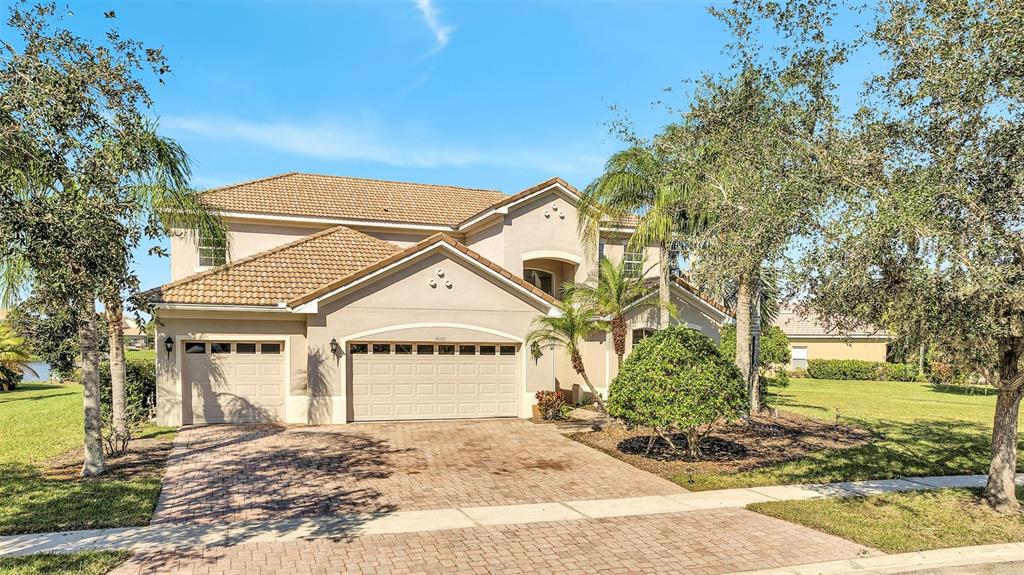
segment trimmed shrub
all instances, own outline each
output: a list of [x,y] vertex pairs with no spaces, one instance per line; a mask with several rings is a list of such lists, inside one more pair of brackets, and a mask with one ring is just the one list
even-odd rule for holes
[[843,360],[821,359],[812,359],[808,361],[807,376],[816,379],[849,380],[909,381],[914,381],[918,379],[916,366],[908,364],[894,364],[861,360],[847,359]]
[[566,419],[572,408],[568,403],[563,392],[559,391],[552,391],[538,390],[535,395],[539,411],[543,420],[559,420]]
[[[132,358],[126,360],[126,370],[125,393],[126,408],[133,407],[147,411],[155,406],[156,394],[155,360],[149,359]],[[107,407],[111,406],[112,400],[112,394],[109,362],[105,361],[100,363],[100,397],[101,405]]]
[[744,413],[748,405],[747,389],[740,373],[730,358],[724,357],[711,339],[692,329],[675,326],[658,331],[635,346],[611,386],[607,406],[609,415],[620,419],[630,426],[650,428],[674,449],[674,444],[668,434],[677,430],[685,432],[691,457],[699,457],[699,442],[717,422],[736,418]]

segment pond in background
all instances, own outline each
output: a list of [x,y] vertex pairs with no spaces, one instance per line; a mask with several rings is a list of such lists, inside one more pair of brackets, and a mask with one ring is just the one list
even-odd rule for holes
[[33,361],[28,364],[36,373],[34,374],[27,370],[25,370],[24,381],[48,381],[50,377],[50,367],[46,362],[38,361]]

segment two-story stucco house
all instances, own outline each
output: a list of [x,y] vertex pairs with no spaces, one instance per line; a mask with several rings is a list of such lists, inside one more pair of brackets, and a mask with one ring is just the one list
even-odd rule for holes
[[[164,425],[223,422],[272,421],[303,424],[382,420],[505,417],[530,417],[536,389],[578,389],[580,383],[561,349],[530,349],[524,339],[539,314],[558,314],[562,282],[586,280],[595,270],[598,257],[623,258],[656,277],[656,253],[626,253],[630,227],[615,224],[601,230],[599,245],[586,249],[577,236],[577,190],[557,177],[512,195],[487,190],[291,173],[203,192],[208,202],[221,212],[230,229],[227,250],[186,232],[171,240],[172,282],[150,292],[157,320],[158,422]],[[678,321],[716,338],[728,314],[680,280],[672,285]],[[583,346],[588,375],[604,393],[615,373],[616,362],[609,338],[595,333]],[[657,325],[657,310],[632,313],[633,338],[641,338]]]

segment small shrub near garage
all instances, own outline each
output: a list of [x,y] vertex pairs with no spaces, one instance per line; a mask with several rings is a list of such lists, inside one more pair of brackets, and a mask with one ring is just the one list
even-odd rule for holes
[[[148,410],[155,406],[156,396],[156,384],[155,363],[154,359],[130,358],[125,361],[126,378],[125,383],[125,396],[126,405]],[[109,362],[105,361],[100,363],[100,398],[102,406],[110,406],[112,401],[111,379]]]
[[569,414],[572,409],[565,398],[565,394],[561,391],[551,391],[541,390],[536,392],[535,396],[541,417],[545,420],[560,420],[568,418]]
[[670,434],[680,430],[685,433],[691,458],[700,457],[700,440],[709,433],[716,423],[737,418],[744,413],[748,405],[746,386],[739,371],[730,359],[724,357],[712,340],[696,331],[685,327],[671,327],[658,331],[635,346],[611,386],[607,405],[609,415],[621,419],[627,426],[650,428],[675,450]]
[[918,381],[917,367],[909,364],[895,364],[862,360],[846,359],[810,359],[806,371],[807,377],[815,379],[896,381]]

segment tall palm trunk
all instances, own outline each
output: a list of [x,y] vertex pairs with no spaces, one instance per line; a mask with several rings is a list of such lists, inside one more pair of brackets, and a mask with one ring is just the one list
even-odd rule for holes
[[611,329],[613,340],[613,345],[617,358],[617,365],[620,371],[622,366],[625,350],[625,342],[628,329],[628,325],[624,317],[620,314],[616,314],[612,319],[611,324]]
[[991,460],[987,483],[982,496],[995,510],[1002,512],[1011,512],[1020,511],[1021,507],[1016,495],[1015,478],[1017,463],[1018,424],[1019,407],[1024,389],[1015,380],[1018,375],[1018,367],[1021,354],[1019,344],[1005,351],[1001,361],[1000,378],[1003,385],[1014,384],[1000,388],[997,396],[991,448]]
[[745,380],[749,385],[752,370],[751,319],[752,294],[750,278],[744,275],[739,278],[738,284],[736,308],[736,364]]
[[658,296],[660,301],[659,316],[659,328],[662,329],[669,327],[669,307],[670,303],[669,280],[669,248],[667,242],[662,241],[659,245],[659,273]]
[[99,390],[99,355],[97,339],[96,305],[92,297],[88,295],[83,310],[85,316],[79,331],[79,336],[82,360],[83,405],[84,413],[84,459],[81,473],[83,477],[97,476],[105,472],[106,468],[102,444]]
[[751,291],[751,315],[750,319],[751,333],[751,342],[750,373],[748,379],[748,387],[750,391],[750,399],[751,413],[756,414],[761,411],[760,353],[761,339],[761,285],[759,276],[755,276]]
[[580,353],[574,349],[571,353],[571,359],[574,370],[582,377],[584,381],[602,412],[607,413],[604,402],[590,381],[585,369]]
[[111,380],[112,401],[111,405],[113,426],[116,437],[121,438],[126,437],[125,406],[125,396],[126,374],[123,323],[123,306],[121,301],[115,297],[114,301],[105,302],[105,307],[109,330],[109,361]]

